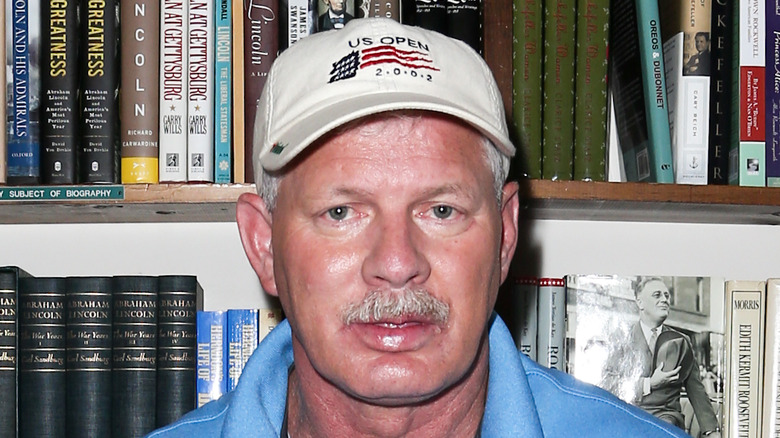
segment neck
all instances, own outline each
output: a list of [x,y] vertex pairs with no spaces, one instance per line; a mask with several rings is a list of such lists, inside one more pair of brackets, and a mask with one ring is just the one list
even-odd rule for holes
[[[290,377],[288,387],[288,430],[291,437],[300,438],[338,436],[384,438],[410,436],[469,438],[475,437],[480,427],[486,401],[488,377],[488,349],[486,338],[474,365],[459,382],[426,400],[389,406],[370,403],[348,394],[327,381],[313,369],[307,360],[296,360],[296,366]],[[296,358],[300,357],[297,353],[306,354],[296,350]]]

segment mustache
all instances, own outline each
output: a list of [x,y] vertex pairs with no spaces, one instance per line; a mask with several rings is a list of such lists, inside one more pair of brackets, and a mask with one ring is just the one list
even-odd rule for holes
[[372,290],[359,302],[347,305],[342,312],[342,320],[347,325],[358,323],[370,323],[378,321],[398,319],[404,317],[417,318],[437,324],[446,324],[449,317],[449,305],[432,295],[425,289],[418,289],[406,288],[400,291],[394,291]]

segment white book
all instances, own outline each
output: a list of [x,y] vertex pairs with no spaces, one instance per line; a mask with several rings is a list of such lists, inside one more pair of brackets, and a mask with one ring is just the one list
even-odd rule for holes
[[188,36],[188,2],[183,0],[161,0],[160,41],[159,132],[159,178],[161,182],[187,182],[187,106]]
[[780,278],[769,278],[766,284],[767,291],[766,302],[766,330],[764,362],[765,369],[764,374],[763,397],[762,436],[771,437],[780,436],[780,386],[780,340]]
[[566,295],[565,283],[563,278],[540,278],[538,282],[538,314],[537,351],[537,362],[544,366],[565,372],[566,361],[565,346],[566,324],[566,305],[565,301]]
[[207,0],[190,0],[188,15],[188,52],[189,56],[187,126],[188,145],[187,158],[187,176],[189,181],[206,182],[214,182],[214,136],[213,132],[214,118],[214,2]]

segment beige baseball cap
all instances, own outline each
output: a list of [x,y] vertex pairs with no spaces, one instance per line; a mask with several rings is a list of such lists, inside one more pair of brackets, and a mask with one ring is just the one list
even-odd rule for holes
[[503,104],[492,72],[478,53],[462,42],[422,28],[404,25],[387,18],[361,18],[350,20],[343,29],[318,33],[302,39],[284,51],[273,63],[258,104],[252,150],[263,168],[270,171],[281,169],[305,148],[334,128],[356,119],[381,112],[404,109],[436,111],[460,118],[487,136],[505,156],[514,156],[515,148],[509,138]]

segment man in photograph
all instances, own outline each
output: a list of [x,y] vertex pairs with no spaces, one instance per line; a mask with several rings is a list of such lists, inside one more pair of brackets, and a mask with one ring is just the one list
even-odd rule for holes
[[321,31],[343,28],[347,22],[354,18],[354,17],[346,11],[346,0],[323,0],[327,7],[326,12],[320,15],[318,21],[318,30]]

